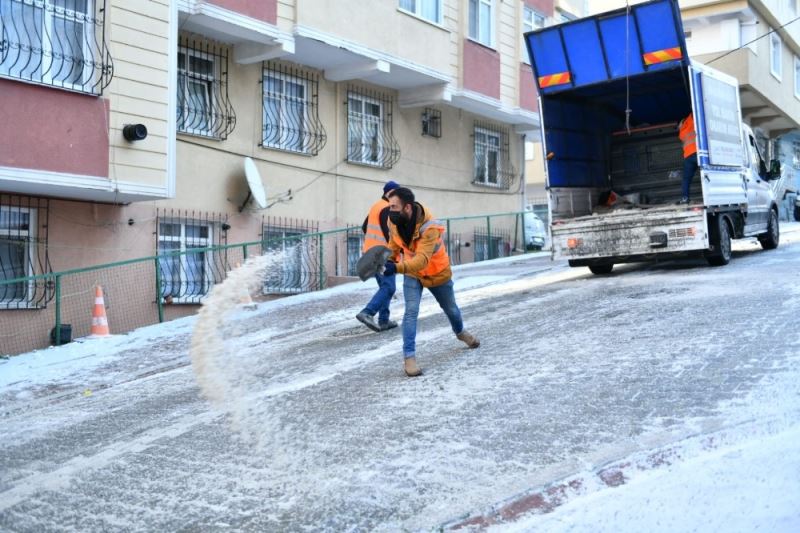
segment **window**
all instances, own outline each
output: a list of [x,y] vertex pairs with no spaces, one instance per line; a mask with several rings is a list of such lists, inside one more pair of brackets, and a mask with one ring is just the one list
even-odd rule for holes
[[3,0],[0,5],[0,75],[92,94],[100,94],[110,81],[113,69],[107,48],[102,38],[104,20],[95,17],[95,7],[98,13],[105,13],[105,2],[89,0]]
[[779,80],[783,79],[782,78],[782,42],[780,36],[776,33],[772,33],[770,36],[770,68],[771,74]]
[[515,172],[510,162],[508,143],[509,135],[507,130],[490,124],[478,123],[474,128],[474,151],[473,184],[502,188],[509,188]]
[[227,55],[211,45],[200,45],[194,42],[190,43],[182,38],[178,53],[177,128],[179,132],[221,139],[225,139],[235,126],[236,120],[235,114],[228,98],[227,85]]
[[403,10],[430,21],[439,24],[442,22],[442,4],[441,0],[399,0],[399,7]]
[[469,0],[469,37],[487,46],[494,47],[494,25],[493,0]]
[[355,227],[347,231],[347,274],[350,276],[357,276],[357,264],[362,254],[362,250],[364,239],[364,235],[361,230],[361,227]]
[[478,262],[508,256],[510,252],[510,247],[508,244],[510,241],[510,237],[507,232],[492,230],[491,234],[487,233],[485,228],[475,229],[473,234],[474,252],[474,261]]
[[352,163],[363,164],[389,169],[399,160],[400,151],[392,131],[392,101],[375,94],[369,94],[352,89],[348,93],[348,129],[347,160]]
[[312,289],[314,284],[318,279],[317,269],[312,268],[311,242],[303,236],[308,235],[308,230],[296,227],[285,227],[268,225],[263,227],[263,247],[264,253],[279,253],[283,255],[277,265],[266,273],[263,290],[265,294],[288,294],[304,292]]
[[793,59],[794,67],[794,95],[800,99],[800,59],[795,55]]
[[797,3],[796,5],[797,0],[785,0],[787,4],[788,10],[792,17],[797,15]]
[[[9,280],[33,275],[31,256],[33,256],[32,243],[34,241],[36,224],[36,209],[12,206],[0,205],[0,280]],[[0,305],[5,308],[9,302],[24,302],[31,287],[29,283],[22,282],[0,286]]]
[[0,194],[0,309],[25,309],[43,307],[54,296],[52,280],[43,279],[13,283],[2,283],[6,281],[51,272],[48,254],[47,240],[48,224],[48,200],[44,199]]
[[[545,16],[532,9],[525,4],[523,7],[523,35],[527,32],[542,28],[545,26]],[[523,42],[522,51],[523,61],[530,64],[530,60],[528,56],[527,45],[525,42],[523,36]]]
[[426,108],[422,113],[422,135],[431,137],[440,138],[442,133],[441,130],[441,111],[433,108]]
[[500,140],[500,134],[482,129],[475,129],[475,182],[496,185],[498,184]]
[[269,65],[264,67],[263,80],[263,126],[262,147],[284,150],[306,154],[316,155],[326,142],[326,133],[318,116],[318,81],[316,77],[304,76],[299,72],[290,73],[289,68],[276,65]]
[[208,293],[213,283],[212,267],[208,251],[203,251],[186,253],[187,250],[212,247],[212,226],[208,224],[172,221],[160,221],[158,227],[158,248],[159,260],[161,279],[161,293],[163,297],[179,303],[199,303],[202,297]]

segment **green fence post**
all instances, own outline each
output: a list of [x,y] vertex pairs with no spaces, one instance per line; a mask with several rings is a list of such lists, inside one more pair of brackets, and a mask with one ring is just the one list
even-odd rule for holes
[[161,277],[159,261],[158,256],[154,260],[155,269],[156,285],[155,295],[156,299],[158,314],[159,323],[163,323],[164,319],[163,304],[160,290],[161,288]]
[[487,215],[486,219],[487,235],[487,258],[492,260],[493,256],[492,252],[491,229],[491,217]]
[[324,256],[323,251],[323,238],[322,233],[318,234],[319,262],[319,276],[318,289],[323,291],[324,287],[324,283],[323,279],[324,267],[323,260]]
[[61,328],[62,324],[61,317],[61,276],[56,274],[55,279],[55,345],[58,346],[61,344]]
[[243,247],[243,262],[247,260],[248,256],[247,248],[247,244],[244,244]]

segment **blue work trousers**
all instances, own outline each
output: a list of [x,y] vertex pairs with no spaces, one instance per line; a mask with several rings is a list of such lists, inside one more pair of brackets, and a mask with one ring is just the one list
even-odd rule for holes
[[[403,335],[403,352],[405,358],[415,357],[415,342],[419,310],[423,287],[417,278],[409,276],[404,276],[404,282],[403,286],[405,303],[405,312],[402,325]],[[453,285],[453,281],[449,280],[448,282],[439,286],[427,288],[435,298],[446,315],[455,334],[461,333],[464,328],[460,310],[456,304]]]

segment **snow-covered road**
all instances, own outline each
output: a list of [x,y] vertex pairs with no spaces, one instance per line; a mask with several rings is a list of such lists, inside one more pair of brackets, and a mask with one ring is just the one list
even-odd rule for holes
[[[509,258],[456,269],[456,292],[468,328],[481,337],[482,347],[468,351],[454,337],[434,300],[424,296],[417,352],[425,376],[409,380],[402,372],[400,329],[376,335],[352,318],[373,292],[373,284],[355,284],[259,305],[258,311],[237,310],[224,333],[227,353],[213,361],[225,389],[218,405],[200,396],[188,351],[194,317],[120,336],[27,354],[0,363],[0,528],[15,531],[185,530],[408,530],[467,527],[534,528],[547,518],[547,527],[578,528],[581,501],[590,512],[608,494],[624,495],[632,486],[653,487],[641,476],[677,473],[685,462],[694,473],[714,463],[712,454],[749,456],[762,440],[778,452],[800,425],[800,341],[794,324],[800,312],[799,228],[789,224],[780,249],[762,253],[754,243],[740,243],[729,266],[714,269],[697,260],[617,267],[613,276],[600,277],[539,257]],[[756,474],[779,480],[790,501],[800,502],[800,482],[795,453]],[[607,531],[625,523],[625,504],[603,518]],[[800,510],[782,522],[762,523],[767,530],[800,524]],[[712,498],[699,530],[714,530]],[[402,296],[391,309],[402,315]]]

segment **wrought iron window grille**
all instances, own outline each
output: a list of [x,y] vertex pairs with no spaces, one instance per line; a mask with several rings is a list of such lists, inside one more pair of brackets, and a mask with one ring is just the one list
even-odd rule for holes
[[318,232],[319,226],[317,222],[280,217],[263,217],[262,222],[262,254],[281,254],[280,260],[277,266],[266,273],[263,285],[263,294],[293,294],[311,291],[320,286],[319,238],[315,235],[308,236]]
[[177,130],[182,133],[223,140],[234,130],[236,123],[236,115],[229,98],[228,89],[228,54],[226,48],[206,41],[196,41],[181,35],[178,49]]
[[109,84],[113,76],[113,62],[105,41],[105,22],[106,0],[0,0],[0,76],[92,95],[100,95]]
[[437,138],[441,138],[441,111],[431,108],[425,108],[422,114],[422,135]]
[[474,253],[474,261],[476,262],[505,257],[510,256],[511,246],[511,236],[509,231],[497,230],[492,229],[491,234],[487,233],[486,229],[478,229],[476,228],[473,233]]
[[[0,194],[0,281],[23,278],[52,272],[48,250],[49,200],[45,199]],[[54,296],[54,287],[51,280],[37,279],[0,285],[0,309],[25,309],[44,308]]]
[[360,226],[355,226],[347,229],[346,236],[347,271],[347,276],[357,276],[357,263],[361,256],[364,240],[364,234]]
[[194,304],[201,303],[213,285],[224,280],[227,272],[232,269],[228,256],[228,249],[207,249],[227,244],[227,215],[190,211],[158,209],[156,223],[156,247],[159,260],[160,293],[165,303],[183,303]]
[[318,76],[288,65],[270,62],[263,65],[262,86],[263,121],[262,140],[262,147],[316,156],[326,143],[328,137],[319,116],[319,106],[318,102],[319,90]]
[[361,164],[390,170],[400,157],[400,150],[399,145],[393,134],[393,99],[379,93],[361,88],[349,88],[346,102],[348,122],[347,162]]
[[474,145],[474,159],[472,184],[482,186],[505,189],[509,189],[516,176],[516,171],[511,162],[509,144],[510,135],[508,129],[493,124],[481,122],[475,122],[473,135]]

